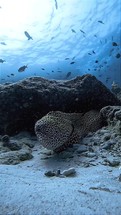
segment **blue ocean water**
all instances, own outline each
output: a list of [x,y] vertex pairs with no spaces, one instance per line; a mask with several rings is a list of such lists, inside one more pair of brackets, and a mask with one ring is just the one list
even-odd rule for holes
[[121,86],[121,7],[121,0],[42,0],[0,0],[0,83],[11,82],[15,82],[27,77],[38,76],[49,79],[68,80],[80,75],[89,73],[94,75],[106,85],[110,88],[113,80]]

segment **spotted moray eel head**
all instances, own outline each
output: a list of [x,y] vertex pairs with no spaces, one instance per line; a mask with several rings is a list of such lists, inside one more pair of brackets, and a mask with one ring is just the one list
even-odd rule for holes
[[48,149],[53,150],[57,149],[58,148],[68,141],[69,138],[73,130],[73,128],[69,120],[62,117],[62,119],[60,116],[52,114],[48,114],[42,118],[38,121],[36,122],[35,127],[35,132],[42,146]]
[[63,150],[70,145],[74,144],[79,142],[80,138],[82,138],[86,136],[89,132],[93,132],[98,130],[98,129],[102,127],[102,120],[99,112],[94,110],[93,110],[81,115],[83,114],[77,113],[78,114],[72,113],[65,113],[57,111],[54,111],[50,112],[45,116],[35,123],[35,132],[42,146],[48,149],[56,151],[61,151]]

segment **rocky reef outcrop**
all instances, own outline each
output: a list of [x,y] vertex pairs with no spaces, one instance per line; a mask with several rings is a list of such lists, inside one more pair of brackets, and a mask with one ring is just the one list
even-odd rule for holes
[[90,75],[83,75],[85,76],[78,77],[72,80],[67,81],[63,81],[47,80],[40,77],[31,77],[13,84],[5,85],[0,85],[0,134],[14,134],[19,132],[23,130],[34,131],[34,125],[36,121],[45,115],[50,111],[61,111],[70,113],[77,112],[86,112],[93,109],[99,110],[104,107],[108,105],[121,105],[121,101],[119,101],[117,97],[98,80],[94,76]]
[[121,136],[121,106],[107,106],[103,108],[102,108],[100,112],[102,117],[105,121],[107,121],[108,124],[111,129],[115,130],[116,133]]
[[114,94],[116,94],[116,96],[119,97],[117,98],[121,100],[121,87],[118,87],[120,86],[116,83],[114,81],[112,84],[112,88],[111,89]]
[[23,161],[32,159],[33,157],[32,153],[32,149],[34,146],[34,140],[32,143],[32,140],[29,135],[26,137],[25,138],[21,132],[20,137],[18,136],[10,138],[8,135],[0,136],[0,164],[13,165],[14,165],[18,164]]

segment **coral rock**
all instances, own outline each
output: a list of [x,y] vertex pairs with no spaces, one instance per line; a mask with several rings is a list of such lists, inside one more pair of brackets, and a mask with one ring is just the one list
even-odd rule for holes
[[31,77],[13,84],[4,85],[0,85],[0,133],[3,134],[7,133],[9,135],[18,133],[19,132],[25,130],[29,131],[33,131],[34,125],[36,121],[51,111],[55,111],[72,112],[70,113],[77,112],[86,112],[93,109],[100,109],[107,105],[121,105],[121,103],[115,95],[108,89],[98,80],[94,76],[90,75],[84,75],[68,81],[63,81],[47,80],[40,77]]

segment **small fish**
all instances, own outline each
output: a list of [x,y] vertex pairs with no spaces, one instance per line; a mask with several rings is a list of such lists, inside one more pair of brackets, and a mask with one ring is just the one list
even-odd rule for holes
[[27,40],[33,40],[33,39],[27,31],[24,31],[25,36],[29,39]]
[[56,37],[51,37],[51,41],[52,40]]
[[70,30],[74,33],[75,33],[77,32],[73,29]]
[[87,70],[90,71],[90,69]]
[[111,55],[114,50],[114,49],[113,47],[110,51],[109,56],[111,56]]
[[44,70],[46,69],[42,68],[40,69]]
[[115,57],[118,58],[120,58],[121,56],[120,52],[119,54],[118,52]]
[[0,58],[0,63],[2,63],[7,62],[5,60],[1,59]]
[[8,74],[7,77],[10,77]]
[[96,60],[95,63],[98,63],[100,61]]
[[106,78],[106,82],[107,84],[110,79],[110,77],[108,77]]
[[113,46],[117,46],[119,45],[115,42],[113,42],[112,44]]
[[13,72],[12,74],[11,72],[11,76],[14,76]]
[[105,61],[104,64],[107,64],[107,61]]
[[53,69],[52,72],[54,72]]
[[65,60],[69,60],[69,58],[65,58]]
[[72,59],[73,61],[75,59],[75,55]]
[[1,79],[2,81],[6,79]]
[[69,78],[67,77],[71,76],[71,72],[69,72],[66,74],[66,78]]
[[73,61],[69,64],[75,64],[75,62]]
[[24,72],[27,67],[28,69],[27,65],[25,65],[21,67],[18,69],[18,72]]
[[93,36],[97,38],[97,35],[95,35]]
[[0,42],[1,45],[8,45],[4,42]]
[[55,0],[55,5],[56,11],[58,9],[58,5],[57,0]]
[[2,9],[1,5],[0,8],[1,9]]
[[83,34],[87,34],[82,30],[80,28],[80,30]]
[[100,74],[99,77],[102,77],[102,74]]
[[88,55],[93,55],[90,53],[88,53]]
[[104,24],[104,22],[100,20],[98,22],[102,24]]
[[63,71],[59,70],[57,72],[61,73]]
[[91,52],[94,54],[96,54],[94,50]]

